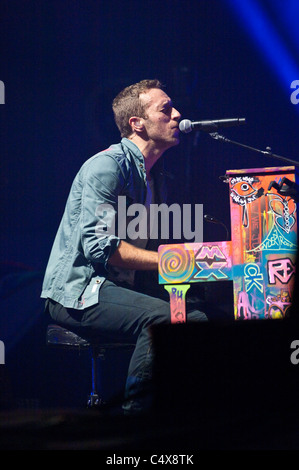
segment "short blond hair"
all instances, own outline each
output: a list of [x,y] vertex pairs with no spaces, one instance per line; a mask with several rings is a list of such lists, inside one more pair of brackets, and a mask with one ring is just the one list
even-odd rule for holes
[[117,95],[113,101],[112,106],[115,121],[122,137],[129,137],[132,133],[132,129],[129,123],[129,119],[133,116],[144,118],[147,116],[145,112],[146,106],[140,101],[140,94],[141,94],[151,89],[156,88],[161,89],[162,85],[160,81],[156,79],[146,79],[125,88]]

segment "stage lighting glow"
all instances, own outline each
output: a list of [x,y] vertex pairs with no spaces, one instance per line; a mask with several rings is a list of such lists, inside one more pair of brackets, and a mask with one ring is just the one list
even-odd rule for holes
[[[259,51],[261,51],[266,59],[281,82],[286,91],[290,96],[290,86],[293,81],[299,79],[299,67],[292,53],[289,49],[286,38],[290,41],[295,50],[298,46],[298,29],[296,22],[298,18],[297,13],[299,9],[297,0],[293,1],[283,2],[275,0],[271,3],[271,11],[262,6],[261,2],[254,0],[244,0],[240,1],[230,0],[224,0],[230,7],[241,21],[243,26],[248,32],[255,43]],[[273,16],[273,7],[276,13]],[[285,34],[281,33],[285,28]],[[273,17],[277,18],[274,21]]]

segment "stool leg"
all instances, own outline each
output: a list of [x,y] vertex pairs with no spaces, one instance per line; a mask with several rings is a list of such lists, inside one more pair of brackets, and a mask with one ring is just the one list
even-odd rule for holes
[[98,367],[97,363],[98,357],[97,353],[92,348],[92,359],[91,357],[92,363],[92,386],[90,396],[89,394],[87,405],[89,408],[96,407],[100,406],[102,403],[102,401],[98,394],[97,387],[98,371]]

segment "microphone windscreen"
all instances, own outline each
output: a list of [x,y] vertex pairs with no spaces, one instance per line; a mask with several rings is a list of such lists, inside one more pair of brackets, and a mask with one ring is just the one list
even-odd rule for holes
[[186,119],[184,120],[183,120],[179,123],[179,127],[180,131],[184,133],[188,133],[192,131],[192,124],[190,120]]

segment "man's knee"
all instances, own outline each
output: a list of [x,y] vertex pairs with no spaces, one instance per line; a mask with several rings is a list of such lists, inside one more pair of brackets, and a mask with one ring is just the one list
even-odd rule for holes
[[150,304],[147,313],[149,324],[170,323],[171,320],[170,307],[169,303],[159,299],[155,299],[155,301]]
[[202,312],[198,310],[196,310],[188,312],[187,317],[187,321],[196,322],[203,322],[208,321],[208,318],[205,313]]

